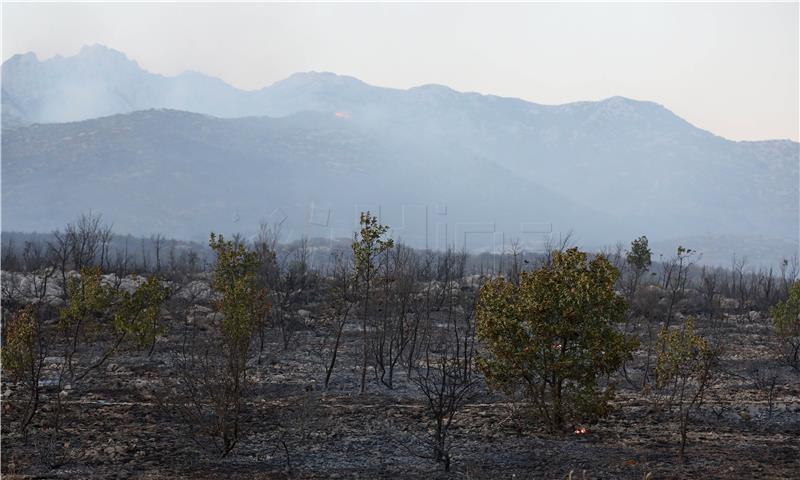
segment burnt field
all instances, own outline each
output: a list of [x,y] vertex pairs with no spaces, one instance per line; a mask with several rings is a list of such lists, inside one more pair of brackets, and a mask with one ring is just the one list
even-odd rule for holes
[[[573,478],[796,478],[800,469],[800,378],[792,341],[769,314],[786,299],[793,280],[727,270],[699,270],[679,255],[672,263],[652,264],[650,277],[632,284],[633,270],[620,255],[594,256],[592,262],[609,262],[610,302],[619,307],[600,347],[605,356],[617,338],[627,343],[619,364],[599,365],[591,374],[559,373],[559,363],[544,365],[554,375],[564,375],[565,390],[538,396],[535,388],[509,387],[486,361],[502,358],[501,341],[539,328],[532,322],[522,330],[502,330],[499,340],[491,335],[488,308],[492,284],[522,299],[536,277],[557,272],[567,257],[584,258],[576,249],[523,261],[515,256],[501,272],[467,274],[466,257],[452,252],[425,254],[389,244],[375,259],[368,288],[352,257],[337,254],[326,268],[309,269],[302,248],[280,260],[256,261],[258,248],[216,243],[216,266],[210,271],[171,270],[116,274],[89,268],[67,272],[47,267],[3,273],[2,473],[6,478],[244,478]],[[579,342],[581,332],[573,332],[525,359],[554,358],[574,366],[562,344]],[[587,380],[591,388],[568,397],[568,387]],[[676,350],[676,368],[667,371],[665,356]],[[226,268],[246,266],[251,259],[254,275],[242,268],[225,277]],[[249,289],[238,282],[242,277],[269,289]],[[687,345],[665,342],[666,331],[674,334]],[[545,392],[548,376],[530,383]],[[512,369],[535,372],[532,362]],[[568,294],[584,283],[578,279],[565,290]],[[559,401],[560,424],[550,407]],[[533,336],[521,344],[528,356]],[[575,317],[570,302],[563,315]],[[574,347],[579,355],[592,346]],[[681,432],[686,444],[681,456]]]
[[432,479],[451,480],[800,480],[800,131],[798,110],[800,2],[662,2],[577,5],[554,2],[454,3],[316,2],[41,2],[0,1],[3,33],[0,122],[0,480]]
[[[722,360],[725,369],[700,410],[693,415],[686,461],[680,465],[677,456],[677,428],[674,421],[655,411],[649,396],[621,385],[611,416],[589,426],[586,435],[547,433],[508,400],[483,388],[478,397],[455,415],[452,473],[447,474],[433,461],[415,455],[428,453],[419,438],[427,435],[430,422],[419,393],[400,370],[393,391],[371,379],[367,395],[358,394],[358,331],[346,330],[340,369],[334,373],[328,389],[323,388],[324,362],[317,352],[326,339],[310,330],[298,332],[287,350],[278,341],[268,344],[269,353],[251,367],[252,389],[248,393],[239,447],[222,459],[200,439],[192,439],[192,432],[159,401],[164,378],[177,374],[165,346],[181,339],[177,333],[161,338],[151,358],[123,352],[76,391],[64,393],[63,444],[47,446],[62,464],[51,470],[41,450],[47,436],[31,432],[27,442],[14,430],[13,385],[4,384],[3,471],[7,476],[57,478],[398,478],[566,478],[572,470],[574,478],[643,478],[650,472],[653,478],[796,478],[800,463],[800,389],[796,374],[784,369],[773,393],[760,386],[751,372],[771,364],[774,348],[769,321],[732,316],[722,322],[729,348]],[[53,388],[44,388],[45,397],[58,395]],[[47,427],[34,423],[32,431]]]

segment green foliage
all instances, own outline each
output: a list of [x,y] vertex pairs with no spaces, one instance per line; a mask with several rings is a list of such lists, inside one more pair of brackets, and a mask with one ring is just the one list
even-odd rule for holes
[[672,382],[684,381],[682,379],[694,379],[701,383],[707,373],[706,368],[713,355],[713,351],[705,338],[696,333],[694,322],[690,318],[682,328],[665,329],[660,332],[658,340],[658,354],[656,369],[656,388],[665,388]]
[[352,243],[354,257],[356,277],[361,284],[362,294],[362,357],[361,380],[361,392],[364,393],[366,389],[366,378],[368,349],[367,332],[367,319],[369,311],[370,291],[370,285],[377,266],[375,262],[376,257],[392,248],[394,244],[392,239],[381,238],[387,233],[390,227],[379,224],[377,217],[373,216],[368,211],[361,213],[360,220],[361,230]]
[[238,442],[241,432],[241,418],[246,407],[247,366],[252,340],[262,318],[268,314],[269,308],[265,289],[259,288],[258,273],[262,266],[261,257],[257,251],[249,251],[241,241],[226,241],[223,236],[211,233],[209,244],[217,256],[212,279],[212,286],[218,297],[214,303],[215,310],[222,314],[219,335],[209,338],[208,343],[183,350],[183,362],[178,366],[182,371],[181,379],[176,406],[187,422],[199,431],[212,437],[223,457],[231,452]]
[[786,358],[789,364],[796,368],[800,368],[800,280],[793,284],[789,290],[789,297],[772,308],[771,313],[776,334],[786,350]]
[[628,285],[628,298],[633,299],[639,285],[641,277],[649,268],[651,264],[652,253],[649,247],[647,236],[642,236],[631,241],[631,248],[626,257],[628,263],[632,268],[633,274]]
[[633,267],[635,271],[642,272],[647,270],[651,265],[651,259],[652,253],[649,247],[647,236],[641,236],[631,242],[631,249],[627,255],[627,262]]
[[[169,296],[169,289],[163,286],[157,277],[153,276],[146,279],[132,294],[104,283],[99,268],[84,268],[79,276],[67,280],[67,303],[60,311],[61,326],[65,329],[68,338],[79,337],[84,333],[91,334],[98,334],[105,328],[109,327],[109,333],[115,334],[119,339],[130,338],[139,346],[152,345],[162,330],[159,324],[160,308]],[[103,321],[106,318],[111,318],[110,322]]]
[[353,242],[352,246],[354,254],[356,271],[358,275],[365,279],[370,279],[376,267],[374,264],[374,258],[380,254],[388,250],[394,246],[393,240],[382,238],[388,231],[390,227],[379,224],[377,217],[373,216],[368,212],[361,212],[360,221],[361,229],[359,233],[358,239]]
[[150,276],[131,294],[124,291],[119,292],[119,298],[114,315],[114,326],[117,331],[133,338],[136,344],[140,347],[148,345],[153,345],[158,335],[163,332],[164,327],[159,324],[161,306],[167,299],[170,293],[168,288],[162,285],[157,276]]
[[265,290],[258,288],[257,276],[261,263],[258,253],[247,250],[245,246],[239,242],[226,241],[221,234],[218,238],[212,233],[209,244],[217,256],[211,287],[220,294],[220,299],[215,302],[216,309],[223,314],[221,332],[225,340],[241,354],[246,355],[247,349],[261,318],[266,315],[269,309]]
[[522,273],[519,287],[504,279],[497,279],[486,284],[480,291],[478,310],[478,336],[487,345],[490,356],[479,358],[478,365],[492,385],[508,393],[522,392],[553,430],[561,429],[567,420],[591,420],[606,414],[613,389],[600,387],[597,381],[600,376],[610,374],[619,368],[635,347],[635,342],[616,330],[614,324],[625,320],[627,306],[625,301],[614,292],[614,284],[620,272],[602,255],[588,262],[586,254],[573,248],[563,252],[556,252],[552,264],[535,271]]
[[19,422],[20,432],[27,437],[27,428],[38,410],[40,402],[39,385],[45,354],[42,349],[45,340],[42,336],[38,305],[29,304],[9,316],[4,327],[4,345],[0,352],[0,357],[2,361],[2,373],[6,378],[19,383],[22,388],[15,388],[12,394],[3,400],[13,406],[14,411],[20,413]]
[[36,350],[35,348],[37,332],[35,315],[36,311],[34,306],[30,305],[11,315],[5,329],[5,344],[0,352],[3,373],[15,381],[27,381],[34,367]]
[[68,338],[80,335],[81,332],[96,332],[101,329],[102,323],[98,321],[107,314],[114,302],[116,292],[110,286],[103,285],[100,268],[82,268],[80,276],[68,278],[66,287],[68,302],[60,311],[60,319],[61,325],[65,330]]
[[[83,268],[79,275],[68,277],[65,282],[66,304],[58,310],[59,318],[56,326],[51,333],[45,323],[38,323],[39,309],[31,305],[14,317],[7,327],[6,346],[3,350],[4,372],[26,382],[28,387],[27,398],[23,405],[24,416],[20,423],[23,433],[36,414],[41,400],[39,381],[44,367],[48,349],[57,345],[63,348],[63,361],[57,372],[59,385],[78,383],[90,373],[101,368],[127,338],[134,337],[141,345],[149,342],[153,345],[156,337],[160,306],[166,299],[168,292],[155,277],[148,279],[131,295],[104,281],[99,268]],[[52,425],[55,432],[59,432],[63,405],[59,400],[49,412],[52,416]],[[59,334],[61,338],[57,339],[51,334]]]
[[704,394],[711,382],[719,351],[711,347],[706,339],[696,332],[693,319],[689,319],[682,328],[664,328],[659,335],[656,371],[656,387],[665,394],[665,404],[668,410],[675,408],[679,422],[680,444],[679,456],[683,459],[687,438],[687,427],[691,410],[701,405]]

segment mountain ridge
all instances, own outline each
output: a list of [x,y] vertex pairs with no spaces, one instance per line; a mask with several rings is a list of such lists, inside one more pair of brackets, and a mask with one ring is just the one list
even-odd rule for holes
[[[531,223],[553,224],[554,232],[574,229],[591,244],[612,243],[644,233],[654,239],[766,235],[796,245],[800,229],[800,144],[791,140],[732,141],[696,127],[660,104],[617,96],[595,102],[584,101],[555,106],[542,105],[515,98],[456,91],[446,86],[428,84],[405,90],[371,86],[355,78],[329,73],[298,73],[261,89],[244,92],[203,73],[185,72],[172,78],[148,73],[118,51],[104,67],[86,59],[108,56],[105,47],[92,47],[77,64],[63,57],[44,70],[34,55],[15,57],[3,64],[3,228],[40,231],[61,226],[79,212],[100,204],[110,207],[106,214],[127,224],[127,232],[140,233],[143,228],[190,239],[211,228],[238,228],[229,218],[241,218],[253,226],[276,210],[289,212],[294,231],[318,230],[314,211],[327,210],[333,232],[349,232],[357,207],[379,204],[396,212],[408,205],[425,206],[427,219],[433,205],[449,205],[447,220],[452,236],[471,233],[454,231],[455,224],[472,225],[501,237],[518,235]],[[61,119],[90,113],[95,117],[67,122],[26,124],[32,113]],[[426,232],[405,230],[418,240],[438,227],[426,224]],[[107,200],[120,194],[136,199],[133,204]],[[24,77],[12,67],[16,64],[32,66]],[[231,198],[214,198],[221,185]],[[404,225],[404,215],[397,214],[390,223]],[[112,67],[119,60],[132,68]]]
[[[649,100],[640,100],[618,95],[594,101],[581,100],[559,104],[544,104],[516,97],[457,90],[445,85],[435,84],[424,84],[405,89],[371,85],[355,77],[324,71],[297,72],[285,78],[259,88],[250,90],[237,88],[217,77],[189,69],[171,77],[144,69],[134,60],[121,51],[98,44],[83,46],[77,54],[65,57],[58,55],[41,61],[34,52],[13,55],[2,64],[4,84],[8,82],[10,77],[12,84],[23,83],[14,81],[19,72],[14,69],[20,66],[42,68],[73,62],[78,64],[93,60],[99,63],[113,63],[116,67],[125,66],[127,70],[146,77],[150,77],[150,81],[177,82],[186,79],[212,84],[223,90],[224,95],[249,97],[256,100],[263,100],[272,91],[301,86],[306,89],[310,84],[326,88],[345,85],[369,89],[375,96],[381,93],[391,95],[401,93],[442,92],[468,97],[476,96],[488,100],[510,101],[534,108],[599,108],[611,105],[636,105],[640,108],[659,109],[665,113],[712,135],[719,136],[686,121],[663,105]],[[231,110],[197,107],[192,109],[190,105],[174,105],[162,98],[112,111],[104,111],[99,114],[58,116],[54,118],[44,114],[23,112],[14,115],[28,123],[53,123],[89,119],[116,113],[124,113],[152,108],[171,108],[229,118],[241,116],[281,116],[289,113],[281,111],[270,112],[268,108],[237,106]],[[3,106],[21,103],[13,84],[11,90],[3,88]],[[171,90],[179,90],[187,85],[172,86]],[[250,103],[249,101],[239,100],[233,103]]]

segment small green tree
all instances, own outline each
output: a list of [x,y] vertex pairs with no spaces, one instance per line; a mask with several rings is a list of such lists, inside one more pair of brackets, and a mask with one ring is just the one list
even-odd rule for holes
[[368,351],[367,325],[368,321],[371,283],[377,269],[376,261],[377,257],[394,246],[393,239],[383,238],[390,228],[379,223],[377,217],[373,216],[368,211],[361,213],[360,220],[361,230],[354,238],[352,246],[354,256],[356,275],[362,294],[362,365],[360,389],[363,394],[366,388],[366,378]]
[[651,265],[651,261],[652,253],[649,247],[647,236],[642,236],[631,241],[631,248],[626,257],[628,263],[631,267],[633,271],[633,275],[629,289],[629,298],[633,298],[638,287],[642,274],[646,272]]
[[1,353],[3,373],[15,381],[23,381],[34,364],[35,346],[37,333],[34,316],[35,309],[31,304],[10,315],[6,325],[4,343]]
[[179,373],[176,389],[177,397],[172,403],[191,429],[198,430],[211,439],[215,447],[222,456],[229,454],[237,444],[241,434],[241,419],[246,407],[247,366],[254,337],[262,320],[269,313],[269,304],[266,290],[259,287],[257,276],[261,265],[258,253],[247,249],[242,242],[228,241],[211,233],[209,245],[216,255],[216,260],[211,285],[217,296],[213,303],[214,308],[222,317],[215,326],[218,330],[210,337],[204,340],[193,338],[197,343],[189,343],[183,347],[177,362]]
[[243,359],[247,357],[251,340],[262,316],[269,310],[265,290],[258,287],[257,275],[261,262],[257,253],[248,251],[243,244],[231,241],[225,241],[221,234],[218,239],[211,233],[210,246],[217,256],[211,287],[222,296],[215,303],[216,310],[222,313],[221,333],[232,358],[239,360],[229,365],[234,371],[239,372]]
[[490,384],[508,393],[522,393],[553,431],[561,430],[567,421],[593,420],[607,413],[609,401],[613,394],[613,386],[602,388],[598,383],[598,379],[617,370],[635,347],[635,342],[616,330],[614,324],[625,320],[627,302],[615,293],[614,285],[620,273],[603,255],[588,261],[587,254],[573,248],[563,252],[555,252],[552,264],[535,271],[521,273],[519,287],[502,278],[487,283],[480,291],[478,309],[478,336],[486,345],[489,355],[478,359],[479,368],[485,373]]
[[28,305],[10,315],[5,326],[4,344],[0,354],[2,361],[2,372],[8,378],[22,385],[21,391],[25,397],[23,401],[18,403],[21,407],[20,430],[23,434],[27,434],[27,428],[39,408],[40,402],[40,392],[39,383],[43,366],[44,354],[41,347],[41,341],[37,319],[38,311],[35,305]]
[[214,403],[217,408],[218,429],[217,433],[222,441],[222,454],[225,455],[231,451],[238,441],[239,429],[239,418],[241,414],[244,389],[246,381],[246,367],[252,341],[261,320],[268,313],[269,307],[265,290],[258,287],[257,276],[261,264],[258,254],[247,250],[241,242],[225,241],[221,234],[217,239],[212,232],[210,240],[210,246],[217,256],[211,287],[222,296],[215,303],[215,307],[223,316],[220,327],[226,373],[222,378],[222,388],[214,390],[220,396],[214,399]]
[[158,335],[164,331],[164,326],[160,324],[160,313],[161,307],[169,296],[170,290],[161,283],[157,277],[154,275],[147,278],[132,294],[125,291],[119,291],[119,298],[114,315],[114,326],[116,330],[131,338],[138,347],[145,347],[149,345],[151,355],[154,348]]
[[687,429],[690,412],[701,404],[704,394],[712,380],[713,371],[719,352],[710,346],[707,340],[696,333],[693,320],[689,319],[682,328],[664,328],[658,338],[659,347],[656,368],[656,386],[663,394],[663,402],[668,412],[674,409],[679,421],[680,442],[679,457],[683,461],[687,437]]
[[796,369],[800,369],[800,281],[796,281],[791,287],[789,291],[789,297],[772,308],[771,313],[776,334],[782,345],[787,363]]
[[[64,341],[64,358],[59,381],[78,381],[94,370],[102,366],[120,345],[124,339],[124,332],[116,331],[107,320],[118,293],[113,287],[104,283],[99,267],[82,269],[79,276],[70,277],[66,282],[67,302],[59,311],[59,325]],[[105,336],[113,337],[111,342],[99,350],[95,347],[103,343],[96,340]],[[79,357],[89,360],[81,367],[77,361]]]

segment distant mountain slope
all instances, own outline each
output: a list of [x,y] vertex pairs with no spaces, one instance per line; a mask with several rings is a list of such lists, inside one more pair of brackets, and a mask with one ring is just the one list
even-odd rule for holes
[[[284,221],[289,232],[348,238],[359,210],[381,211],[384,220],[395,227],[397,235],[423,247],[427,230],[429,246],[444,245],[444,233],[436,230],[439,225],[448,224],[449,235],[473,235],[471,241],[487,243],[495,239],[487,230],[520,234],[521,222],[548,222],[563,230],[579,223],[610,235],[619,221],[587,207],[579,205],[545,187],[518,178],[492,162],[446,155],[441,157],[409,145],[399,145],[377,137],[346,120],[318,113],[305,113],[277,119],[263,117],[220,119],[180,111],[154,110],[71,123],[42,125],[6,130],[3,136],[2,212],[4,229],[45,230],[60,225],[80,211],[102,211],[123,232],[162,232],[176,237],[199,238],[213,229],[252,231],[261,219]],[[458,162],[463,170],[456,172],[450,167]]]
[[[320,228],[320,216],[349,220],[336,226],[346,235],[356,206],[382,204],[387,215],[405,205],[448,204],[447,215],[428,212],[428,236],[445,221],[458,236],[453,223],[463,223],[462,230],[484,230],[489,222],[512,238],[528,225],[553,223],[558,230],[573,228],[588,242],[611,242],[644,232],[654,238],[726,236],[762,236],[796,244],[800,227],[800,144],[791,141],[733,142],[698,129],[658,104],[618,97],[549,107],[517,99],[458,92],[436,84],[401,90],[370,86],[355,78],[325,73],[300,73],[255,92],[240,91],[218,80],[194,72],[169,78],[144,71],[119,52],[95,45],[72,57],[39,61],[31,54],[14,56],[3,64],[3,228],[52,228],[84,209],[106,210],[133,232],[160,230],[173,235],[202,233],[227,219],[240,218],[251,223],[280,207],[300,229]],[[25,127],[29,123],[73,121],[81,122]],[[170,108],[203,114],[141,109]],[[405,222],[398,212],[394,224]]]
[[99,45],[83,48],[77,56],[59,57],[40,62],[33,53],[13,56],[2,64],[2,100],[4,113],[9,110],[16,116],[29,123],[49,123],[81,120],[151,108],[168,107],[226,116],[238,116],[247,105],[247,95],[217,79],[194,73],[185,73],[176,77],[167,77],[146,72],[122,53]]

